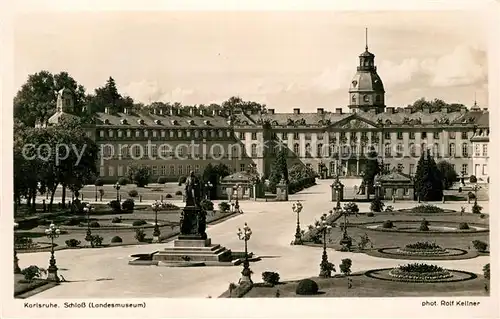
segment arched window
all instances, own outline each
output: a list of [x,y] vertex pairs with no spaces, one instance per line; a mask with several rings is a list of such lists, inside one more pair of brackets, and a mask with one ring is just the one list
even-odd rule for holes
[[462,148],[462,153],[463,157],[468,157],[468,145],[465,143],[463,143]]
[[424,154],[426,152],[427,148],[426,143],[422,143],[421,146],[420,154]]
[[416,144],[412,143],[409,146],[409,150],[410,156],[414,157],[416,156],[415,145]]
[[257,153],[257,146],[256,144],[252,144],[251,147],[251,155],[252,157],[256,157],[258,156]]
[[385,143],[385,156],[390,157],[391,155],[391,146],[388,142],[386,145]]
[[310,157],[311,155],[311,146],[308,142],[305,147],[306,155],[306,157]]
[[317,145],[317,157],[323,157],[323,143],[322,145],[321,143]]
[[293,147],[293,149],[294,153],[298,156],[300,156],[300,147],[298,143],[295,143]]
[[433,146],[433,155],[436,157],[440,157],[439,146],[439,144],[435,143]]
[[449,155],[450,157],[454,157],[455,156],[456,148],[455,150],[455,145],[454,143],[450,143],[449,148]]
[[404,150],[403,152],[403,146],[400,142],[398,145],[397,143],[396,152],[396,156],[399,157],[403,157],[404,153],[403,155]]

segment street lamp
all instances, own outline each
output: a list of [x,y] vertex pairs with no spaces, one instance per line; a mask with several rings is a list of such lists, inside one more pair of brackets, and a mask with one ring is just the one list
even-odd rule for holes
[[205,182],[205,188],[209,190],[206,193],[206,199],[209,200],[210,200],[211,188],[212,190],[213,185],[209,180],[206,184]]
[[113,187],[116,189],[117,193],[117,201],[120,201],[119,195],[119,191],[121,187],[119,183],[117,182]]
[[15,243],[16,234],[15,231],[18,227],[18,223],[14,223],[14,274],[20,274],[21,272],[21,270],[18,264],[18,260],[16,248]]
[[47,237],[51,240],[51,255],[48,270],[48,275],[47,279],[48,281],[52,281],[59,282],[60,280],[57,274],[58,269],[56,265],[56,260],[54,256],[54,238],[58,238],[60,234],[60,229],[56,227],[53,223],[51,223],[48,229],[44,230]]
[[477,191],[482,187],[477,184],[475,184],[472,186],[472,190],[474,191],[475,198],[474,205],[477,205]]
[[293,243],[295,245],[301,245],[302,243],[302,238],[300,224],[300,220],[299,216],[303,206],[298,200],[297,202],[292,205],[292,208],[293,212],[297,214],[297,224],[295,236],[295,239]]
[[83,209],[87,216],[87,230],[85,240],[88,242],[92,242],[92,234],[90,224],[90,213],[95,209],[89,204],[87,204]]
[[153,242],[159,242],[160,235],[160,231],[158,223],[158,218],[157,220],[158,215],[158,211],[163,207],[163,203],[159,202],[160,201],[156,201],[150,205],[155,213],[155,222],[153,234]]
[[378,200],[380,196],[380,192],[381,184],[379,181],[377,181],[374,183],[375,193],[376,199]]
[[329,231],[329,230],[333,227],[327,224],[326,216],[324,214],[316,226],[316,229],[319,233],[323,235],[323,247],[322,260],[320,264],[320,274],[318,274],[322,277],[330,277],[331,273],[330,264],[328,261],[328,258],[326,250],[326,236]]
[[245,255],[245,259],[243,263],[242,277],[239,282],[248,282],[252,283],[251,277],[251,273],[252,273],[249,266],[248,255],[247,243],[250,239],[252,232],[251,228],[245,223],[243,229],[239,228],[238,229],[237,235],[239,239],[244,241]]

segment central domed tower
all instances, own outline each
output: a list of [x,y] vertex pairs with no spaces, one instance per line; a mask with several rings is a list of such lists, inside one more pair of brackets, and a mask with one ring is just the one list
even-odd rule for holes
[[366,40],[365,51],[359,55],[359,66],[357,67],[357,71],[351,82],[349,92],[349,108],[354,111],[368,111],[373,109],[377,112],[383,112],[385,107],[385,91],[382,81],[377,73],[377,69],[374,62],[375,55],[368,51],[368,45]]

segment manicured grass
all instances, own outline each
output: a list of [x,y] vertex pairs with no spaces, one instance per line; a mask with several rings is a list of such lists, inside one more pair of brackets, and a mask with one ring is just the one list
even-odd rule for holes
[[274,287],[264,287],[254,286],[243,298],[276,298],[276,291],[279,290],[280,298],[295,297],[318,297],[322,298],[327,297],[414,297],[463,296],[487,296],[490,294],[485,291],[484,286],[487,281],[481,276],[475,279],[461,282],[441,283],[410,283],[386,281],[367,277],[363,274],[350,275],[352,282],[352,288],[348,288],[346,277],[330,278],[321,278],[315,277],[311,278],[319,285],[319,294],[311,296],[304,296],[296,295],[295,291],[298,281],[285,282]]
[[15,274],[14,277],[14,296],[18,296],[26,293],[43,286],[47,285],[51,283],[44,279],[35,279],[30,282],[24,280],[24,276],[20,274]]

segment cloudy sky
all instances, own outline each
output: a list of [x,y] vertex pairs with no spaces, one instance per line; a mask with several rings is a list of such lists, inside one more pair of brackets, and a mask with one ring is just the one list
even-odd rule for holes
[[319,107],[332,110],[347,104],[349,83],[355,73],[359,55],[365,47],[365,27],[369,29],[368,43],[370,51],[376,55],[375,62],[386,89],[387,106],[404,106],[421,97],[443,99],[448,102],[458,102],[471,105],[476,94],[479,105],[487,106],[487,42],[484,21],[478,13],[453,11],[441,12],[391,12],[134,12],[25,14],[17,16],[14,26],[14,73],[16,90],[26,81],[27,75],[44,69],[53,72],[67,71],[89,91],[104,84],[109,75],[115,78],[119,91],[145,103],[158,100],[191,104],[220,102],[234,95],[266,104],[280,111],[289,111],[295,107],[312,111]]

